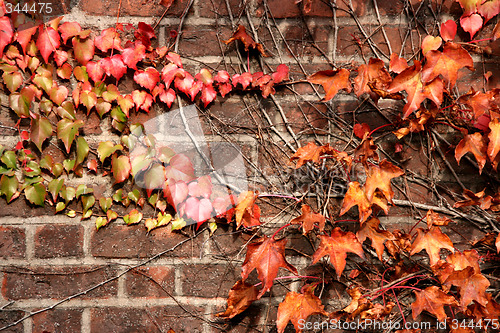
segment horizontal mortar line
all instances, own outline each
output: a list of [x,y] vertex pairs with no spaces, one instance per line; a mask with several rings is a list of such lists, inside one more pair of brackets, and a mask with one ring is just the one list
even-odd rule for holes
[[[150,308],[154,306],[178,306],[178,303],[166,295],[163,297],[154,298],[136,297],[118,297],[104,298],[82,299],[75,298],[59,305],[55,308],[89,308],[87,307],[98,308],[112,307],[121,308]],[[186,306],[207,305],[225,305],[226,299],[222,296],[214,298],[207,298],[192,296],[184,296],[172,295],[179,303]],[[38,309],[51,306],[59,301],[51,299],[35,299],[31,300],[16,300],[15,303],[3,310],[27,310]],[[79,297],[89,297],[83,295]]]

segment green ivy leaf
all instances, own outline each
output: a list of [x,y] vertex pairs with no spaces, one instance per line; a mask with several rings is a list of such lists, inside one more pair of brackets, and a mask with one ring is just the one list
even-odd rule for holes
[[78,81],[84,82],[88,81],[88,74],[86,70],[86,67],[82,66],[76,66],[73,71],[73,73],[75,77]]
[[36,74],[32,81],[41,89],[43,89],[48,95],[52,88],[54,81],[52,77],[52,73],[50,73],[50,76],[40,75],[42,74]]
[[171,228],[172,231],[179,230],[186,226],[186,222],[183,218],[179,218],[176,214],[176,217],[173,221],[172,219]]
[[31,120],[31,124],[30,137],[31,141],[35,143],[40,152],[42,152],[42,145],[44,141],[52,136],[52,125],[48,119],[37,114]]
[[52,101],[47,99],[44,97],[42,97],[42,99],[39,104],[39,107],[41,111],[47,115],[52,111],[53,106],[54,106]]
[[87,212],[86,210],[82,216],[81,220],[90,218],[93,214],[93,211],[91,210],[87,210]]
[[52,170],[54,163],[53,158],[49,155],[44,155],[43,159],[42,157],[39,163],[40,167],[49,171],[52,172]]
[[6,151],[2,156],[0,159],[6,166],[7,168],[12,169],[17,169],[16,164],[16,155],[14,151]]
[[94,206],[95,202],[95,198],[93,195],[89,194],[87,195],[82,195],[81,197],[83,208],[84,216],[86,212]]
[[103,217],[98,217],[96,220],[96,230],[98,230],[102,227],[106,226],[108,223],[107,219],[106,219]]
[[124,155],[117,157],[113,154],[112,163],[112,169],[113,175],[116,181],[116,183],[120,183],[124,181],[129,177],[131,169],[130,161],[128,156],[124,156]]
[[61,197],[64,199],[66,204],[67,204],[71,201],[76,197],[76,192],[75,188],[68,186],[63,186],[60,193]]
[[62,173],[63,169],[63,165],[60,163],[55,163],[52,168],[52,171],[51,171],[54,176],[55,177],[59,177]]
[[127,121],[127,117],[126,115],[118,105],[111,110],[111,118],[119,122],[123,123]]
[[106,141],[104,142],[100,142],[97,150],[101,163],[103,163],[105,159],[118,150],[123,150],[123,146],[120,144],[114,145],[114,143],[110,141]]
[[113,128],[119,132],[123,132],[125,129],[127,124],[125,123],[127,122],[120,122],[115,119],[113,119],[111,124]]
[[135,203],[139,202],[138,201],[141,197],[141,195],[138,189],[134,189],[134,190],[128,193],[128,198],[134,202]]
[[108,198],[102,197],[99,199],[99,203],[102,210],[105,213],[109,210],[112,205],[112,198]]
[[98,98],[96,105],[95,104],[96,110],[97,112],[100,117],[101,119],[103,115],[110,111],[111,107],[111,103],[105,101],[101,98]]
[[23,172],[26,176],[31,177],[37,176],[41,174],[41,170],[37,162],[33,161],[29,161],[23,170]]
[[76,164],[74,159],[65,159],[63,162],[64,169],[65,169],[68,174],[69,174],[71,170],[73,170]]
[[49,193],[50,193],[52,197],[54,202],[57,201],[57,196],[58,198],[59,193],[63,187],[64,184],[64,180],[62,179],[54,178],[49,182],[48,187]]
[[19,184],[19,182],[16,176],[15,175],[9,176],[4,174],[0,179],[0,193],[6,196],[7,202],[10,202],[13,198],[15,199]]
[[65,209],[66,208],[66,204],[62,202],[58,202],[56,205],[56,210],[55,212],[57,213]]
[[31,203],[38,206],[44,206],[44,202],[46,194],[46,190],[44,185],[40,183],[35,183],[37,184],[30,185],[26,187],[24,191],[25,193],[26,199]]
[[31,107],[31,104],[33,100],[35,95],[35,91],[29,87],[24,87],[20,93],[13,93],[9,96],[9,100],[10,106],[19,117],[23,118],[27,118],[30,116],[29,111]]
[[127,225],[131,225],[139,223],[142,219],[143,218],[143,214],[136,209],[133,209],[133,210],[123,217],[124,221]]
[[61,104],[61,106],[56,109],[56,112],[60,117],[65,118],[72,120],[75,120],[76,118],[75,112],[75,108],[73,103],[69,101],[66,101]]
[[78,198],[82,195],[90,194],[93,193],[93,189],[88,187],[84,184],[79,184],[76,190],[76,198]]
[[149,197],[154,189],[162,189],[165,182],[165,176],[164,167],[159,164],[154,164],[144,175],[144,185]]
[[114,220],[118,217],[118,215],[115,211],[111,210],[108,210],[106,213],[107,218],[108,222],[108,223]]
[[119,91],[117,87],[115,85],[111,84],[110,83],[107,87],[107,90],[102,93],[102,96],[105,101],[110,103],[115,100],[116,100],[119,95]]
[[88,155],[89,150],[89,146],[86,140],[82,137],[78,137],[77,140],[76,145],[77,149],[76,160],[75,165],[80,165],[85,159]]
[[72,210],[70,210],[66,215],[69,217],[73,218],[76,217],[76,211]]
[[17,71],[13,71],[15,72],[7,73],[9,72],[4,72],[3,76],[2,76],[4,83],[11,93],[15,92],[21,86],[23,82],[23,78],[21,74]]
[[87,115],[91,114],[90,113],[90,110],[96,105],[97,101],[97,97],[95,93],[91,91],[81,91],[80,96],[80,101],[87,109]]
[[63,118],[58,122],[57,127],[57,137],[62,140],[65,145],[67,153],[70,153],[71,145],[77,134],[80,127],[82,127],[84,124],[82,120],[77,120],[73,121],[69,119]]

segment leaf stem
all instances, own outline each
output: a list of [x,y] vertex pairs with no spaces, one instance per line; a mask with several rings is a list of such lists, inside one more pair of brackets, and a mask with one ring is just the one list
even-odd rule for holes
[[370,136],[375,132],[380,129],[385,128],[383,127],[393,126],[393,124],[384,124],[386,125],[382,125],[376,128],[369,133],[369,137]]
[[272,239],[274,240],[276,235],[282,230],[287,227],[291,225],[291,223],[287,223],[289,224],[286,224],[281,227],[272,235]]

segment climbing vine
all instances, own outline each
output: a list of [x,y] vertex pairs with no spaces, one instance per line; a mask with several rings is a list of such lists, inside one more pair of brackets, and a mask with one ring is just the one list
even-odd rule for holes
[[[500,89],[474,91],[458,96],[453,91],[461,71],[474,71],[474,60],[462,43],[454,42],[458,24],[451,20],[440,25],[440,36],[425,36],[420,52],[411,65],[396,54],[392,54],[388,65],[375,57],[360,66],[319,71],[306,78],[308,83],[322,85],[325,94],[322,102],[328,102],[341,91],[370,98],[375,103],[381,99],[406,100],[398,120],[375,129],[364,123],[354,124],[353,134],[362,141],[353,151],[340,150],[329,144],[306,143],[290,157],[296,169],[321,166],[327,169],[342,165],[348,186],[339,211],[320,215],[304,197],[280,196],[300,206],[302,214],[285,223],[270,236],[262,234],[259,203],[263,196],[256,191],[239,192],[228,184],[224,196],[214,190],[212,175],[196,173],[193,163],[187,156],[161,144],[142,124],[129,121],[135,113],[149,113],[154,103],[170,109],[176,100],[186,99],[207,108],[218,98],[233,94],[252,93],[267,98],[276,94],[276,90],[290,84],[288,67],[282,63],[267,74],[261,71],[231,74],[223,70],[216,72],[203,68],[196,74],[183,68],[182,57],[168,46],[154,47],[155,31],[149,24],[121,24],[96,32],[83,29],[77,22],[63,22],[60,17],[45,23],[35,23],[30,12],[12,11],[11,3],[0,0],[0,68],[9,108],[16,116],[16,125],[2,127],[13,131],[18,139],[14,147],[0,145],[0,193],[8,203],[24,198],[33,206],[52,206],[55,213],[86,220],[94,216],[97,230],[121,217],[129,225],[144,223],[147,232],[162,226],[176,231],[194,223],[197,229],[206,222],[213,232],[219,223],[234,223],[235,228],[259,235],[259,239],[248,244],[240,278],[229,292],[227,310],[216,315],[229,321],[271,290],[282,267],[305,282],[300,292],[288,292],[279,307],[276,322],[279,333],[291,322],[298,333],[309,315],[320,315],[333,321],[397,319],[405,324],[409,310],[415,320],[424,310],[440,322],[450,318],[470,318],[473,325],[457,326],[455,333],[499,328],[500,306],[489,288],[491,275],[480,270],[480,262],[499,260],[500,238],[496,215],[500,208],[500,193],[490,189],[476,193],[464,188],[463,200],[456,201],[453,208],[477,206],[484,212],[489,232],[476,248],[460,252],[443,230],[453,221],[432,209],[409,230],[385,231],[378,217],[389,212],[395,196],[391,182],[406,173],[389,158],[380,159],[376,135],[385,127],[390,127],[399,147],[403,146],[405,137],[419,133],[435,134],[436,126],[443,125],[461,133],[462,139],[454,149],[456,162],[473,155],[478,174],[487,173],[496,180],[500,153]],[[317,245],[311,260],[311,266],[329,257],[332,268],[330,276],[302,276],[285,258],[286,234],[296,226]],[[369,255],[378,260],[370,275],[355,269],[348,273],[350,304],[342,309],[328,312],[315,292],[318,286],[343,279],[349,253],[351,260],[366,261]],[[500,1],[461,1],[464,12],[459,24],[473,37],[500,9]],[[90,143],[80,132],[90,114],[95,112],[119,136],[119,140]],[[262,44],[255,41],[242,24],[224,43],[240,43],[250,57],[270,57]],[[73,185],[71,180],[92,174],[110,178],[117,188],[111,197],[96,197],[93,188],[87,184]],[[356,205],[359,225],[356,233],[344,229],[336,218],[353,211]],[[119,90],[119,83],[130,75],[139,88],[127,93]],[[44,152],[50,144],[58,147],[66,158],[60,163]],[[362,170],[365,179],[349,179],[352,169]],[[251,285],[247,280],[254,269],[261,283]],[[424,263],[414,258],[424,250],[429,260]],[[154,207],[154,214],[144,214],[145,204]],[[309,11],[312,1],[304,1],[304,11]],[[415,332],[419,330],[400,328],[398,332]],[[119,205],[128,211],[119,217]],[[498,38],[499,29],[495,27],[492,39]],[[376,279],[380,287],[371,288]]]

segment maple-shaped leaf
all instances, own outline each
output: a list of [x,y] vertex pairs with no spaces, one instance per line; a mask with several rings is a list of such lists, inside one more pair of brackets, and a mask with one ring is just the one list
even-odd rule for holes
[[425,230],[420,227],[417,231],[417,236],[412,244],[410,255],[413,255],[425,249],[429,256],[430,260],[430,266],[435,265],[439,261],[440,257],[439,253],[441,249],[446,249],[454,253],[454,247],[452,242],[448,236],[441,232],[441,228],[433,226],[429,230]]
[[353,131],[356,136],[361,139],[365,138],[365,134],[369,134],[371,131],[371,130],[368,124],[364,123],[360,124],[361,123],[356,123],[353,127]]
[[368,65],[360,65],[357,70],[358,76],[354,80],[354,92],[358,97],[365,93],[369,93],[372,97],[372,99],[377,100],[378,96],[373,94],[371,88],[369,87],[369,83],[372,83],[374,87],[381,90],[385,90],[389,85],[392,79],[387,70],[383,61],[379,59],[374,58],[370,58]]
[[365,192],[368,200],[372,201],[375,190],[378,189],[383,193],[388,202],[392,202],[392,200],[394,193],[391,187],[390,179],[403,175],[404,173],[399,167],[395,166],[390,162],[384,159],[384,160],[380,162],[378,166],[374,165],[370,165],[367,171],[367,177],[365,185]]
[[357,181],[349,182],[349,186],[346,194],[343,200],[341,209],[339,214],[342,216],[354,206],[358,206],[359,215],[360,223],[364,222],[370,216],[372,212],[371,205],[371,201],[369,201],[363,188]]
[[39,29],[39,34],[37,39],[36,44],[45,62],[48,63],[48,59],[51,54],[60,46],[60,37],[57,31],[51,27],[47,27],[41,26]]
[[332,264],[337,272],[337,276],[339,279],[346,265],[347,252],[352,252],[364,259],[364,255],[361,243],[357,239],[355,234],[351,232],[345,232],[340,229],[340,227],[337,227],[332,231],[330,236],[324,235],[319,235],[320,241],[319,247],[313,255],[313,264],[317,263],[323,256],[328,255]]
[[453,265],[455,271],[463,270],[468,267],[472,267],[475,273],[479,274],[480,272],[479,262],[480,258],[478,252],[475,250],[466,250],[463,252],[457,251],[447,256],[446,262]]
[[143,71],[144,70],[139,70],[135,71],[134,76],[134,81],[143,87],[151,91],[156,85],[159,82],[160,78],[160,73],[153,67],[148,67]]
[[246,192],[242,192],[238,197],[237,204],[235,208],[235,216],[237,227],[238,228],[246,223],[243,222],[247,221],[247,224],[256,218],[260,218],[260,208],[255,204],[258,194],[252,191],[248,191]]
[[483,24],[483,19],[479,14],[475,13],[472,14],[468,16],[462,16],[460,19],[460,24],[464,31],[468,32],[470,35],[471,40],[477,32],[482,28]]
[[[413,112],[419,109],[420,104],[427,98],[431,99],[437,106],[441,105],[444,86],[442,80],[438,78],[431,82],[425,85],[424,84],[421,78],[421,63],[418,61],[414,61],[414,65],[401,72],[392,82],[387,91],[390,93],[394,93],[405,90],[408,95],[408,100],[403,109],[403,118],[408,117]],[[438,51],[431,51],[427,53],[438,52]]]
[[488,136],[489,141],[487,148],[487,156],[496,172],[498,165],[500,158],[499,154],[500,150],[500,122],[498,118],[494,118],[496,119],[491,120],[489,124],[490,132]]
[[116,181],[116,183],[120,183],[124,181],[129,177],[131,170],[131,166],[130,161],[128,156],[122,155],[118,157],[115,156],[117,155],[113,155],[112,160],[112,169],[113,175]]
[[[12,24],[10,17],[4,16],[0,17],[0,57],[4,56],[3,55],[3,51],[6,46],[10,44],[14,35],[14,32]],[[26,47],[23,47],[23,52],[25,48]]]
[[412,304],[412,314],[414,321],[418,317],[423,310],[435,315],[438,321],[444,321],[447,317],[447,316],[444,310],[444,306],[449,305],[458,305],[457,300],[453,296],[448,294],[444,292],[436,286],[431,286],[421,291],[415,291],[416,300]]
[[119,35],[113,26],[102,31],[100,35],[95,38],[95,46],[103,52],[107,52],[110,49],[115,49],[121,51],[123,50],[121,46],[121,40]]
[[459,164],[461,159],[467,152],[471,152],[474,156],[478,164],[479,170],[480,175],[486,162],[487,147],[484,138],[479,131],[475,133],[465,135],[463,139],[457,144],[455,151],[455,157],[458,164]]
[[288,292],[283,302],[279,303],[276,323],[278,332],[279,333],[283,333],[289,321],[291,321],[297,332],[302,332],[300,322],[305,322],[309,316],[320,314],[328,317],[328,312],[325,311],[320,299],[314,294],[315,285],[307,285],[302,288],[301,293],[293,292]]
[[295,218],[290,221],[290,224],[301,224],[304,236],[310,231],[314,229],[316,222],[320,231],[323,231],[326,221],[325,217],[321,214],[313,212],[309,205],[304,204],[301,208],[302,212],[301,216]]
[[441,24],[440,29],[440,33],[442,38],[445,42],[453,40],[455,38],[457,30],[457,25],[453,20],[449,20]]
[[489,196],[485,196],[485,190],[475,193],[469,190],[465,189],[463,195],[468,199],[460,201],[459,201],[455,203],[453,207],[456,208],[468,206],[473,205],[481,205],[482,209],[486,209],[489,207],[483,207],[484,202],[487,201]]
[[497,320],[500,316],[500,304],[495,301],[490,293],[486,293],[486,298],[488,302],[485,307],[479,304],[474,302],[473,304],[468,307],[468,312],[470,312],[475,318],[480,319],[480,318],[493,320]]
[[123,58],[123,62],[130,68],[137,70],[136,64],[140,61],[144,59],[145,55],[146,47],[142,44],[138,44],[137,46],[125,48],[122,53]]
[[361,244],[368,238],[371,239],[371,243],[372,247],[376,250],[377,255],[380,261],[382,261],[382,257],[384,250],[384,243],[388,240],[395,240],[394,235],[390,232],[379,228],[380,221],[376,218],[373,218],[363,223],[360,229],[356,234],[358,239]]
[[460,290],[460,305],[464,310],[473,300],[484,307],[488,302],[486,295],[486,290],[490,285],[489,280],[480,273],[476,273],[472,267],[467,267],[462,270],[456,271],[451,274],[443,284],[445,286],[449,288],[453,285],[458,287]]
[[52,136],[52,125],[48,119],[35,113],[35,117],[31,118],[30,140],[36,145],[40,152],[42,152],[42,145],[44,141]]
[[435,212],[431,210],[429,210],[426,215],[427,224],[429,229],[432,225],[437,226],[445,226],[449,224],[450,222],[454,222],[452,220]]
[[273,284],[274,279],[277,275],[280,267],[285,268],[295,274],[297,274],[297,269],[288,263],[285,258],[285,247],[287,240],[286,238],[279,240],[265,236],[255,242],[248,244],[245,260],[242,266],[242,280],[244,281],[255,268],[258,274],[258,278],[262,281],[263,285],[257,297],[258,300],[263,296],[265,292],[269,291]]
[[114,77],[118,80],[125,74],[127,70],[127,66],[123,63],[123,58],[121,54],[116,54],[111,57],[107,57],[100,60],[99,64],[104,70],[108,76],[110,75]]
[[227,303],[227,307],[225,312],[217,313],[216,316],[221,317],[227,319],[231,319],[245,310],[250,306],[253,301],[257,300],[258,290],[254,285],[238,280],[231,289],[228,296]]
[[458,75],[458,70],[464,67],[474,70],[472,57],[470,55],[463,47],[458,44],[452,42],[448,42],[444,44],[443,51],[429,51],[425,56],[427,61],[422,70],[422,81],[427,83],[432,81],[440,74],[451,86],[455,85]]
[[316,84],[321,84],[325,91],[325,96],[321,101],[329,101],[336,95],[339,90],[344,89],[347,93],[351,92],[352,88],[351,83],[349,80],[349,70],[342,68],[337,70],[330,70],[320,71],[307,77],[308,82]]
[[226,45],[236,40],[239,40],[244,45],[245,49],[245,51],[248,51],[250,47],[251,48],[256,50],[259,51],[262,56],[266,57],[268,56],[266,53],[264,48],[262,44],[258,43],[256,43],[252,37],[246,32],[246,28],[242,25],[239,25],[237,30],[228,40],[224,41],[223,41]]
[[371,158],[376,162],[378,162],[379,158],[379,157],[376,151],[379,148],[375,144],[372,137],[368,136],[365,136],[359,146],[355,149],[354,153],[355,159],[360,160],[363,165],[367,168],[367,161],[370,157]]
[[499,233],[496,239],[495,244],[497,251],[497,253],[500,253],[500,233]]
[[293,161],[293,160],[298,159],[297,163],[295,167],[297,169],[304,165],[307,162],[319,163],[320,157],[324,155],[329,155],[334,153],[333,148],[328,144],[322,146],[318,146],[313,142],[309,142],[308,145],[298,148],[294,155],[289,159]]

